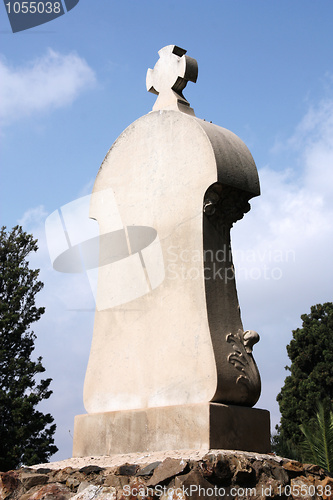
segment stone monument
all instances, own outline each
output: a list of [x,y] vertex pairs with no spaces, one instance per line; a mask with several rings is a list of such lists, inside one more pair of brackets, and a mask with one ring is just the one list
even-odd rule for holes
[[250,210],[249,200],[261,193],[255,163],[245,144],[232,132],[197,117],[182,93],[188,81],[196,82],[198,70],[196,61],[186,55],[186,50],[170,45],[160,50],[158,63],[147,74],[147,89],[158,95],[152,111],[131,124],[117,139],[104,159],[96,178],[90,205],[90,217],[98,221],[100,232],[99,262],[94,332],[84,387],[84,402],[87,414],[75,417],[73,456],[79,456],[181,449],[215,448],[262,452],[270,452],[269,412],[253,408],[260,395],[260,376],[252,354],[253,345],[260,339],[257,332],[243,329],[237,295],[230,243],[230,227]]

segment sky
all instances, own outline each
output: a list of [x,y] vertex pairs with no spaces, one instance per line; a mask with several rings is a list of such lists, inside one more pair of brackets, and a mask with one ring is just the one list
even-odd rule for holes
[[123,130],[135,120],[151,111],[156,97],[145,90],[146,71],[157,63],[159,49],[170,44],[178,45],[198,61],[199,74],[196,84],[189,82],[184,92],[197,116],[233,131],[245,142],[254,157],[259,173],[262,195],[251,201],[252,210],[231,230],[239,300],[245,329],[257,330],[262,340],[254,347],[254,356],[261,374],[262,394],[256,407],[270,410],[273,431],[280,417],[276,398],[288,373],[284,370],[289,361],[286,351],[293,330],[301,326],[300,316],[310,312],[311,305],[332,301],[333,191],[333,4],[331,0],[207,0],[162,1],[134,0],[81,0],[72,10],[48,23],[16,33],[12,32],[4,4],[0,6],[0,134],[1,146],[0,223],[9,229],[18,224],[38,238],[39,251],[29,259],[32,267],[39,268],[44,287],[37,298],[38,304],[46,307],[46,312],[34,328],[37,337],[34,355],[43,357],[46,376],[52,378],[53,395],[41,405],[42,410],[53,415],[57,426],[56,441],[59,451],[51,460],[59,460],[71,457],[74,415],[85,413],[82,393],[94,322],[94,300],[85,274],[62,274],[52,268],[45,235],[45,219],[64,205],[90,193],[99,167],[108,150]]

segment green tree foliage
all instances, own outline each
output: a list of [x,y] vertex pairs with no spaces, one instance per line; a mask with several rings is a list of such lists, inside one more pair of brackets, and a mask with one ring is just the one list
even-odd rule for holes
[[35,408],[43,400],[49,398],[52,392],[49,388],[51,379],[36,381],[36,376],[45,371],[41,356],[35,362],[30,358],[34,348],[35,334],[30,328],[31,324],[39,320],[44,311],[44,307],[35,307],[35,296],[43,287],[42,282],[38,280],[39,270],[30,270],[27,257],[30,253],[37,251],[37,241],[30,235],[24,232],[20,226],[16,226],[12,231],[7,233],[4,226],[0,233],[0,470],[4,471],[16,468],[22,464],[30,465],[47,461],[51,455],[57,451],[53,437],[56,427],[50,414],[44,414]]
[[304,424],[299,426],[305,437],[301,445],[302,458],[304,462],[313,463],[322,467],[330,472],[333,472],[333,411],[325,411],[324,406],[319,403],[315,423],[311,426]]
[[333,400],[333,303],[325,303],[311,307],[311,313],[302,315],[301,318],[303,322],[302,327],[293,331],[293,338],[287,348],[288,355],[291,361],[290,367],[286,367],[290,372],[277,398],[280,407],[281,421],[275,441],[275,452],[288,457],[286,450],[292,450],[293,458],[301,459],[300,443],[304,440],[300,425],[313,427],[315,419],[314,415],[317,402],[321,402],[325,411],[331,411]]

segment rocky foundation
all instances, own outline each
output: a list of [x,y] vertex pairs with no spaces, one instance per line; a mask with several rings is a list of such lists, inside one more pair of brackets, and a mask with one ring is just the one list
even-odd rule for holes
[[125,462],[121,465],[111,465],[106,457],[92,457],[36,466],[29,468],[24,467],[18,470],[0,473],[0,499],[43,500],[91,500],[153,500],[220,499],[291,499],[296,500],[325,499],[333,499],[333,476],[323,469],[315,465],[301,463],[272,455],[261,455],[253,453],[214,450],[200,457],[193,458],[193,453],[172,452],[158,460],[157,454],[153,454]]

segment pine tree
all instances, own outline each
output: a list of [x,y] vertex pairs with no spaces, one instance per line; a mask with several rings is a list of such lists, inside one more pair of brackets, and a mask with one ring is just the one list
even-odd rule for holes
[[286,367],[290,372],[277,398],[280,407],[281,421],[275,441],[275,451],[283,455],[285,449],[297,450],[301,460],[301,444],[303,436],[300,426],[311,427],[315,425],[315,418],[316,407],[319,402],[327,412],[331,411],[333,406],[333,303],[325,303],[311,307],[311,313],[300,316],[303,322],[302,327],[293,331],[293,338],[287,348],[288,355],[291,361],[290,367]]
[[36,337],[30,328],[31,324],[39,320],[44,312],[44,308],[35,306],[35,296],[43,287],[42,282],[38,280],[39,270],[30,270],[27,258],[30,253],[37,251],[37,241],[30,235],[24,232],[20,226],[15,226],[12,231],[7,233],[4,226],[0,233],[0,470],[4,471],[16,468],[22,464],[30,465],[47,461],[51,455],[57,451],[53,437],[56,427],[50,414],[44,414],[35,408],[43,400],[49,398],[52,392],[49,388],[51,379],[36,381],[36,376],[45,371],[41,356],[35,362],[31,358]]

